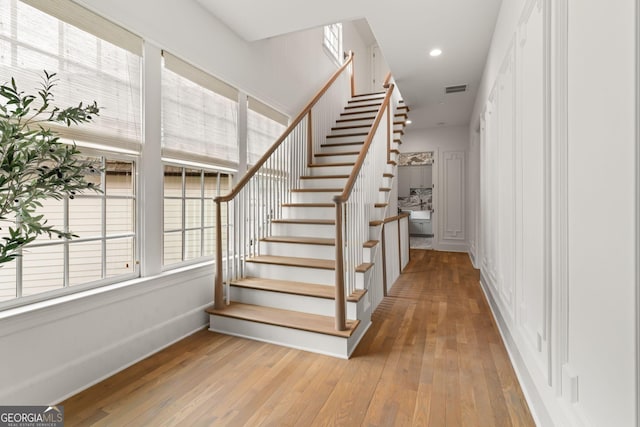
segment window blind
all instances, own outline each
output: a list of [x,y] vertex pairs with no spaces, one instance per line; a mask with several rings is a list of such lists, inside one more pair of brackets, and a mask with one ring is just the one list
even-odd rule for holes
[[253,98],[249,97],[248,101],[247,124],[247,159],[249,164],[255,164],[261,157],[276,141],[283,133],[286,129],[288,122],[288,117],[263,103]]
[[162,148],[163,156],[177,159],[217,164],[223,166],[235,166],[238,161],[237,137],[238,93],[236,89],[199,69],[166,52],[163,52],[164,64],[162,75]]
[[34,94],[41,86],[44,70],[50,73],[56,73],[57,84],[53,91],[56,106],[64,107],[96,101],[102,110],[92,123],[71,127],[55,127],[65,138],[76,141],[80,145],[85,143],[129,150],[139,150],[142,141],[141,122],[141,64],[142,40],[137,36],[68,0],[0,0],[0,81],[7,83],[14,77],[20,90]]

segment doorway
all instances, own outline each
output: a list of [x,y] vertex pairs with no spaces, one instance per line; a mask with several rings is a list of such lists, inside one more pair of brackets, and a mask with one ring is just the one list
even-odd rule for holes
[[409,213],[410,249],[433,249],[433,245],[435,231],[433,214],[435,210],[434,205],[435,198],[433,192],[434,187],[433,180],[433,152],[423,153],[403,153],[400,158],[398,172],[398,207],[401,212]]

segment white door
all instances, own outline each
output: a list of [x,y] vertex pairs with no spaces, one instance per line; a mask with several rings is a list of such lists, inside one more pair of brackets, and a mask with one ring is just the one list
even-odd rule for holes
[[372,69],[371,73],[372,79],[370,88],[371,92],[379,92],[383,90],[383,83],[385,78],[389,71],[388,67],[381,52],[380,51],[379,47],[376,45],[371,47],[371,61]]

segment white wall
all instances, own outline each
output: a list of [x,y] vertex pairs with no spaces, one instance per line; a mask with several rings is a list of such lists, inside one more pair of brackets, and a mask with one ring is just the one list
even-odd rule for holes
[[[479,233],[474,231],[476,264],[481,267],[482,285],[488,297],[533,412],[540,426],[637,426],[638,379],[636,318],[638,314],[635,269],[638,261],[635,210],[637,161],[635,155],[636,98],[636,3],[632,0],[604,4],[595,0],[521,1],[503,2],[471,124],[470,175],[480,182],[480,198],[472,201],[469,224],[480,224]],[[479,143],[475,131],[478,126],[481,134]]]
[[[160,50],[165,49],[224,80],[251,95],[291,115],[296,114],[337,68],[322,48],[322,29],[315,29],[249,44],[239,38],[193,1],[165,0],[161,6],[150,0],[132,2],[123,0],[104,2],[97,0],[78,0],[83,4],[145,38],[145,143],[139,167],[139,198],[141,242],[141,268],[144,277],[131,283],[124,283],[0,313],[0,347],[3,353],[0,368],[0,404],[53,404],[149,355],[206,325],[208,320],[203,310],[213,301],[213,269],[211,263],[161,274],[162,224],[158,214],[162,209],[162,170],[160,162]],[[349,43],[359,49],[363,48],[351,34]]]
[[435,213],[433,217],[434,237],[434,249],[441,250],[468,252],[467,227],[467,161],[469,146],[469,128],[465,126],[441,127],[422,129],[408,126],[400,147],[401,152],[416,152],[433,151],[435,158],[432,177],[434,186],[434,205]]
[[[154,0],[140,0],[133,2],[125,0],[115,0],[107,2],[99,0],[74,0],[79,3],[119,24],[156,45],[197,66],[254,97],[294,117],[327,79],[336,67],[322,47],[323,29],[317,28],[249,43],[239,37],[198,3],[193,1],[163,0],[161,8]],[[350,23],[344,25],[344,50],[354,50],[358,60],[356,67],[358,73],[356,83],[369,81],[368,48]]]

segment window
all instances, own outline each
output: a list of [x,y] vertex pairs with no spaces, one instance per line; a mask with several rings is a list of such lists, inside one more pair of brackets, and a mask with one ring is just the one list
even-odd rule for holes
[[285,115],[252,98],[249,98],[247,116],[247,160],[249,164],[255,164],[261,157],[276,141],[285,131],[288,119]]
[[170,265],[203,258],[213,258],[215,251],[215,208],[214,197],[230,192],[232,176],[224,172],[165,164],[164,170],[164,238],[163,265]]
[[162,74],[162,144],[163,156],[177,159],[231,166],[238,162],[237,124],[238,96],[237,90],[164,51],[164,66]]
[[338,64],[342,64],[343,59],[342,56],[342,23],[337,23],[333,24],[324,26],[324,33],[323,44],[331,56]]
[[79,101],[90,102],[96,101],[101,108],[100,115],[90,124],[69,128],[61,126],[56,129],[65,136],[76,141],[134,150],[138,149],[141,142],[141,57],[142,41],[135,36],[67,0],[28,0],[22,1],[0,0],[0,80],[7,82],[13,76],[23,90],[40,88],[43,70],[57,74],[58,83],[54,90],[56,104],[61,106],[76,105]]
[[40,211],[49,223],[79,236],[70,240],[42,236],[22,249],[22,256],[0,268],[0,309],[45,299],[138,276],[137,258],[135,173],[137,154],[141,147],[141,67],[142,39],[68,0],[0,0],[0,80],[6,82],[14,77],[21,90],[33,92],[40,87],[43,72],[56,73],[55,104],[62,107],[96,101],[101,110],[93,123],[75,127],[55,127],[65,141],[75,141],[85,154],[102,166],[102,171],[89,177],[104,193],[87,192],[65,200],[45,200]]
[[51,239],[44,234],[21,250],[21,257],[0,267],[0,303],[19,298],[25,298],[66,289],[68,291],[78,287],[83,288],[109,283],[137,276],[135,220],[135,163],[131,159],[102,156],[90,157],[103,171],[86,177],[103,193],[86,192],[62,200],[45,200],[39,212],[43,214],[50,224],[79,236],[72,239]]

